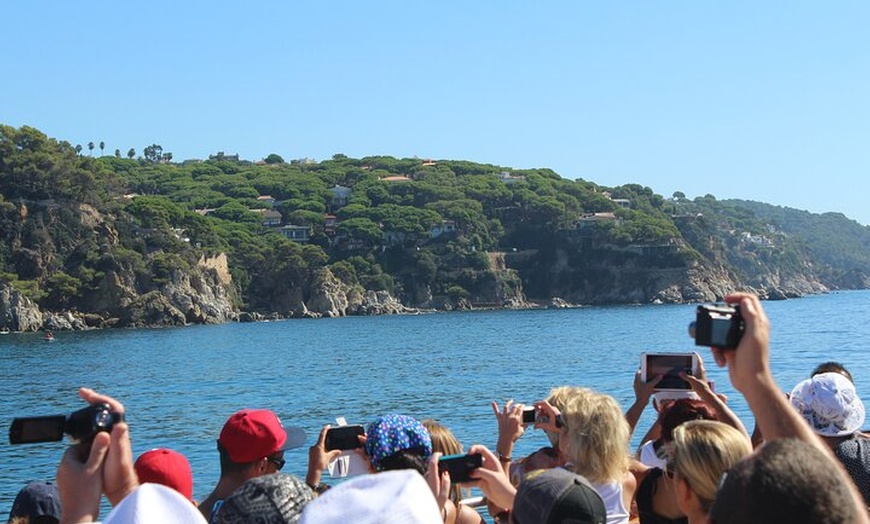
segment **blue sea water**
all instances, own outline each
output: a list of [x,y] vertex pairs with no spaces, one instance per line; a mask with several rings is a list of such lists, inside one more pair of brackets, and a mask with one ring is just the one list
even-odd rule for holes
[[[58,333],[56,342],[44,342],[39,334],[0,335],[0,371],[4,386],[0,401],[0,421],[6,428],[15,416],[66,414],[82,406],[75,390],[86,385],[121,400],[127,408],[135,456],[153,447],[169,447],[186,454],[193,468],[195,498],[204,498],[217,481],[219,469],[215,441],[227,416],[245,407],[271,408],[286,424],[303,427],[313,443],[321,426],[342,415],[348,422],[366,424],[381,414],[404,413],[420,418],[434,418],[449,426],[466,446],[473,443],[496,444],[496,424],[489,402],[511,399],[528,403],[545,397],[552,386],[570,384],[590,387],[613,395],[625,409],[633,400],[632,381],[642,352],[682,352],[696,349],[685,328],[694,317],[694,305],[648,305],[547,310],[464,312],[403,316],[359,317],[143,330],[114,330]],[[849,291],[763,304],[772,323],[771,360],[778,385],[789,390],[823,360],[839,360],[851,370],[860,393],[869,389],[870,291]],[[53,478],[64,448],[61,442],[13,446],[4,438],[0,445],[0,518],[6,515],[17,492],[28,480]],[[706,348],[697,348],[706,362],[709,376],[751,431],[754,422],[742,398],[731,388],[726,371],[715,366]],[[304,476],[308,448],[287,451],[285,471]],[[519,441],[515,452],[521,456],[547,443],[541,431],[528,431]],[[653,420],[651,407],[641,420],[635,442]]]

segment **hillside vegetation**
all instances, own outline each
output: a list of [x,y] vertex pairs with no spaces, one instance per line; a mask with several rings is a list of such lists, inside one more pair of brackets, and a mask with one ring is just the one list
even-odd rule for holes
[[[365,302],[392,296],[404,307],[444,309],[490,306],[526,307],[534,303],[603,303],[710,300],[735,287],[749,287],[772,297],[868,286],[870,230],[838,214],[817,215],[753,202],[717,200],[711,195],[693,200],[664,197],[636,184],[608,188],[590,181],[564,179],[550,169],[520,169],[456,160],[399,159],[381,156],[356,159],[339,154],[320,162],[297,160],[287,162],[274,154],[256,163],[219,153],[203,160],[176,162],[155,143],[144,149],[145,157],[90,156],[33,128],[0,127],[0,277],[7,296],[13,291],[43,311],[72,312],[88,325],[150,325],[166,323],[159,313],[171,306],[176,323],[223,321],[241,312],[283,316],[366,313]],[[16,327],[14,306],[0,303],[0,325]],[[218,305],[200,298],[206,295],[218,296]]]

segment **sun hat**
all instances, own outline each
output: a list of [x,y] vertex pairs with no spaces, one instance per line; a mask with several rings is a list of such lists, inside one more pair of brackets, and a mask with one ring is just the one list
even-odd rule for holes
[[206,520],[195,505],[175,490],[161,484],[147,483],[141,485],[118,504],[112,510],[102,522],[106,524],[168,523],[179,524],[206,524]]
[[817,434],[832,437],[851,435],[861,428],[865,420],[865,408],[851,381],[839,373],[830,372],[817,375],[796,385],[790,396],[790,401]]
[[374,468],[379,469],[382,460],[402,450],[413,450],[418,451],[428,460],[432,452],[432,445],[430,435],[421,422],[411,416],[392,414],[378,418],[369,425],[366,436],[367,440],[365,446],[366,452]]
[[218,524],[245,524],[255,522],[278,522],[286,524],[292,524],[297,522],[305,506],[316,498],[314,492],[301,479],[289,474],[276,473],[253,478],[247,481],[222,502],[218,515]]
[[158,448],[147,451],[139,456],[134,465],[140,483],[155,483],[164,485],[174,489],[187,498],[193,501],[193,480],[191,467],[186,457],[180,453],[167,448]]
[[245,409],[234,414],[228,419],[223,427],[217,443],[226,451],[231,461],[237,463],[247,463],[266,457],[279,451],[299,447],[305,443],[305,432],[299,428],[284,428],[276,414],[268,409]]
[[59,521],[61,514],[61,509],[57,486],[51,481],[34,481],[29,483],[20,490],[14,500],[9,516],[10,521],[14,518],[27,518],[31,520],[42,516],[52,517]]
[[524,478],[518,487],[511,516],[512,521],[516,524],[604,524],[608,518],[602,498],[585,478],[561,468],[534,470]]
[[443,524],[440,511],[430,488],[422,476],[414,470],[395,470],[355,477],[330,489],[309,504],[303,511],[299,524],[343,524],[349,522],[356,524],[375,524],[392,523],[415,524]]

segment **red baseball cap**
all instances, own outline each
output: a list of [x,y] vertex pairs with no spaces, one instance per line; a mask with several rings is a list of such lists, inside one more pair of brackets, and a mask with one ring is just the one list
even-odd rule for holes
[[191,501],[193,500],[193,484],[192,471],[189,463],[185,456],[175,451],[165,448],[156,448],[148,451],[139,456],[134,465],[140,483],[152,483],[161,484],[175,490]]
[[233,414],[224,425],[217,442],[228,453],[230,460],[236,463],[252,462],[280,451],[301,445],[296,439],[289,439],[286,431],[275,413],[266,409],[246,409]]

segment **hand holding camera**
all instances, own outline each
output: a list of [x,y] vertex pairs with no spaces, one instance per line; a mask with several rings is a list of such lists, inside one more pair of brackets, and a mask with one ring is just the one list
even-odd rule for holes
[[710,305],[699,305],[696,314],[696,321],[689,324],[689,335],[695,339],[696,345],[726,349],[735,349],[738,345],[743,334],[745,327],[739,304],[714,304]]

